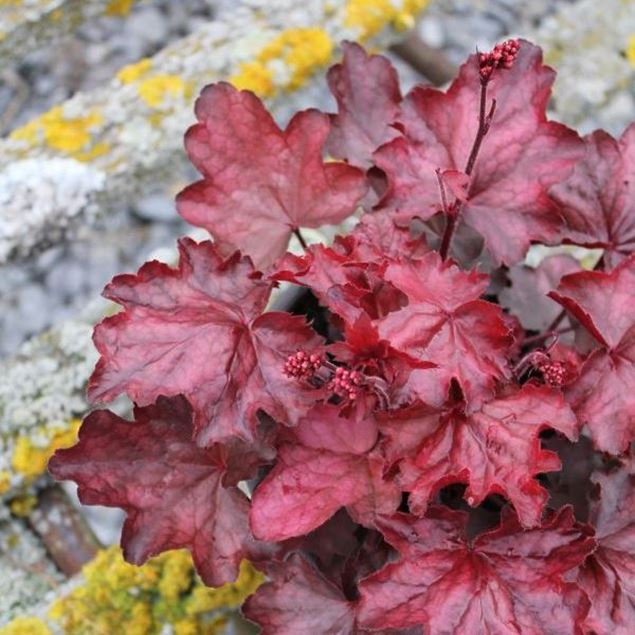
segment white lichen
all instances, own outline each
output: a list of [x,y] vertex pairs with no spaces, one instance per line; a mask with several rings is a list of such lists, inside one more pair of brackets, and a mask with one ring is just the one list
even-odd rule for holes
[[0,174],[0,263],[11,258],[27,256],[37,247],[59,241],[72,229],[79,218],[83,221],[91,218],[97,211],[96,201],[105,184],[105,175],[100,170],[70,158],[31,158],[10,163]]

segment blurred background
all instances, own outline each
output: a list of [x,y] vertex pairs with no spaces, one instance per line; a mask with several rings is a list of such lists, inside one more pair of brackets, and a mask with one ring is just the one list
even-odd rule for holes
[[[148,258],[173,259],[175,238],[186,233],[201,237],[177,217],[172,199],[196,175],[182,154],[182,134],[193,121],[193,101],[203,85],[224,79],[262,96],[281,125],[299,108],[314,107],[333,112],[334,104],[324,78],[325,69],[340,58],[340,41],[350,38],[389,55],[400,73],[404,92],[417,82],[445,86],[467,55],[511,36],[527,37],[543,47],[546,60],[558,70],[551,116],[585,133],[601,126],[616,136],[635,118],[635,1],[619,0],[265,0],[0,0],[0,635],[64,633],[196,634],[242,632],[235,608],[259,584],[259,576],[246,565],[237,583],[216,591],[204,588],[195,577],[188,556],[175,551],[137,570],[124,564],[116,546],[122,516],[114,510],[78,509],[71,490],[50,483],[44,471],[54,448],[73,444],[79,421],[87,409],[83,390],[96,358],[90,339],[93,324],[112,309],[98,294],[115,273],[134,270]],[[329,233],[311,232],[310,240],[328,240]]]

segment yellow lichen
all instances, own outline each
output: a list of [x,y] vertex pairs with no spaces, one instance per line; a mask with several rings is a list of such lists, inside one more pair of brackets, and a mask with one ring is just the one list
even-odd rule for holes
[[102,142],[98,142],[92,146],[89,150],[81,152],[74,153],[73,157],[79,161],[85,162],[89,162],[95,159],[108,153],[111,149],[110,143]]
[[635,67],[635,34],[629,38],[627,45],[626,52],[626,56],[631,65]]
[[11,472],[4,470],[0,472],[0,495],[4,494],[10,489],[11,483]]
[[49,459],[56,449],[69,447],[75,443],[80,423],[77,419],[71,421],[70,426],[64,430],[54,429],[46,432],[49,436],[47,444],[43,446],[35,445],[29,436],[22,436],[17,439],[12,459],[12,468],[27,479],[34,479],[45,472]]
[[247,562],[242,562],[237,582],[214,589],[205,586],[195,573],[190,554],[184,551],[169,551],[151,560],[139,568],[124,562],[119,548],[112,547],[100,552],[94,560],[83,568],[85,583],[77,587],[66,596],[57,600],[49,611],[49,618],[59,624],[64,633],[71,635],[123,632],[132,635],[158,635],[164,625],[172,625],[175,635],[216,635],[222,632],[227,621],[224,615],[210,615],[210,610],[236,608],[262,581],[262,576]]
[[51,148],[72,155],[86,151],[92,140],[92,131],[99,127],[103,122],[103,117],[98,111],[89,112],[85,117],[66,117],[61,106],[57,106],[25,125],[13,131],[9,137],[13,139],[25,141],[31,146],[41,139]]
[[273,60],[281,60],[291,69],[292,73],[290,80],[285,84],[285,88],[296,89],[304,83],[316,69],[329,63],[332,57],[333,45],[330,36],[323,28],[291,28],[282,33],[268,44],[260,53],[258,57],[259,61],[266,62]]
[[106,7],[104,13],[109,16],[124,16],[129,13],[134,0],[112,0]]
[[389,23],[396,29],[400,31],[414,27],[416,17],[428,4],[430,0],[401,0],[401,2],[392,0],[349,0],[346,6],[344,22],[346,26],[352,27],[360,30],[359,40],[364,40],[377,34]]
[[144,80],[139,84],[138,89],[139,95],[148,106],[155,108],[162,106],[166,98],[171,97],[188,97],[191,93],[191,85],[177,75],[162,74],[156,75]]
[[0,628],[0,635],[51,635],[51,631],[44,621],[35,617],[18,617],[10,622],[5,626]]
[[119,72],[116,75],[117,79],[125,84],[133,83],[149,72],[152,67],[152,61],[148,58],[144,58],[139,61],[121,68]]
[[9,508],[12,514],[19,517],[28,517],[37,503],[37,497],[33,495],[28,494],[19,496],[11,500],[9,504]]
[[252,91],[261,97],[271,97],[275,92],[271,73],[261,61],[241,63],[239,73],[238,73],[229,78],[229,82],[239,89]]

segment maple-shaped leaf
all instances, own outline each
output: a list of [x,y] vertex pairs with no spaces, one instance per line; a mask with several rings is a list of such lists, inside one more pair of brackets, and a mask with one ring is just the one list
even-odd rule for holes
[[601,345],[589,355],[580,369],[579,378],[565,392],[582,425],[588,426],[591,437],[599,450],[616,454],[622,453],[635,438],[635,323],[634,299],[635,295],[635,254],[622,261],[611,273],[595,272],[583,272],[571,274],[562,279],[557,290],[548,294],[567,309]]
[[511,268],[508,274],[512,285],[505,288],[499,294],[500,303],[519,319],[525,328],[540,331],[546,330],[559,314],[562,309],[545,295],[556,288],[561,278],[565,275],[581,270],[581,265],[574,257],[564,254],[548,256],[535,268],[524,265],[517,265]]
[[[577,439],[577,420],[560,393],[546,387],[527,384],[517,392],[486,403],[481,410],[468,415],[456,410],[434,417],[426,413],[418,417],[420,442],[416,457],[405,459],[401,466],[404,487],[411,492],[409,502],[411,510],[418,514],[424,513],[431,495],[445,485],[457,482],[467,483],[465,498],[471,506],[478,506],[488,495],[496,493],[506,496],[513,505],[522,523],[529,527],[539,524],[544,505],[548,499],[548,494],[535,478],[538,473],[560,470],[560,461],[557,454],[541,448],[539,433],[546,428],[554,428],[572,440]],[[391,445],[399,443],[412,443],[410,436],[413,430],[405,428],[406,442],[393,438]],[[393,429],[393,437],[399,433]]]
[[388,265],[383,277],[409,298],[406,306],[389,314],[378,321],[380,337],[390,342],[391,346],[414,357],[435,362],[439,368],[412,373],[411,390],[423,401],[432,405],[439,405],[445,401],[452,379],[456,379],[471,407],[476,407],[491,395],[496,381],[508,376],[507,355],[513,340],[500,307],[479,299],[487,287],[487,276],[474,272],[464,272],[449,261],[444,262],[436,252],[430,252],[417,260],[395,262]]
[[[461,209],[461,219],[481,234],[495,260],[510,265],[521,260],[532,240],[546,241],[556,238],[559,228],[559,219],[554,202],[548,196],[548,188],[568,177],[576,161],[583,153],[583,144],[575,133],[561,124],[547,121],[546,109],[555,75],[553,70],[543,65],[541,49],[521,39],[518,55],[511,68],[494,73],[487,89],[487,108],[496,99],[496,106],[491,125],[483,141],[472,172],[466,200]],[[446,93],[430,87],[415,87],[402,102],[399,122],[405,131],[403,136],[384,145],[374,154],[375,162],[388,175],[388,189],[379,205],[405,219],[415,216],[427,219],[442,209],[436,170],[465,171],[479,124],[479,96],[480,84],[478,55],[472,55],[461,68],[458,76]]]
[[350,234],[355,240],[354,256],[361,262],[378,263],[384,260],[400,258],[420,258],[431,249],[426,243],[425,238],[420,237],[414,238],[408,229],[397,225],[391,216],[378,212],[364,213],[359,222]]
[[314,110],[303,111],[293,116],[285,131],[281,130],[258,98],[251,92],[238,90],[223,82],[205,87],[196,103],[195,112],[199,122],[190,128],[186,135],[185,145],[190,158],[204,178],[186,188],[177,198],[177,210],[188,222],[208,229],[225,254],[238,249],[250,256],[258,268],[267,267],[285,252],[292,232],[302,227],[313,227],[338,223],[353,212],[366,191],[365,175],[358,168],[341,163],[325,163],[321,154],[330,129],[329,116]]
[[379,213],[368,213],[363,215],[360,221],[349,235],[336,237],[330,248],[323,245],[311,245],[301,257],[288,253],[276,263],[276,270],[270,276],[276,280],[283,280],[310,287],[322,305],[351,324],[355,322],[365,313],[376,319],[405,304],[405,297],[392,285],[386,282],[381,275],[387,262],[397,258],[419,258],[430,251],[424,239],[413,239],[408,229],[397,226],[389,216]]
[[603,261],[606,267],[612,268],[635,250],[635,124],[627,128],[618,141],[603,131],[597,131],[585,137],[586,154],[576,165],[574,172],[567,180],[552,187],[549,194],[560,206],[559,212],[563,220],[560,238],[576,244],[603,249]]
[[378,432],[376,420],[361,407],[353,409],[348,417],[342,415],[338,406],[318,403],[290,433],[293,439],[279,446],[275,467],[258,486],[253,496],[250,520],[254,535],[262,539],[278,541],[308,533],[329,519],[339,509],[346,506],[354,519],[359,522],[371,520],[377,513],[391,513],[397,509],[401,496],[396,483],[383,479],[383,460],[379,454],[371,451],[377,440]]
[[434,363],[417,359],[392,347],[389,342],[380,338],[377,328],[366,313],[362,313],[358,319],[352,324],[345,324],[343,341],[333,343],[327,349],[337,360],[347,363],[350,367],[362,371],[366,376],[368,382],[376,381],[378,387],[389,402],[384,406],[390,406],[402,391],[410,375],[414,369],[422,369],[437,368]]
[[245,617],[261,626],[261,635],[352,635],[356,632],[354,604],[347,600],[342,591],[302,556],[296,554],[291,556],[286,562],[273,568],[269,573],[270,581],[260,587],[256,593],[247,599],[242,609]]
[[94,341],[102,356],[89,382],[89,397],[93,400],[110,400],[124,391],[138,405],[149,405],[160,395],[184,394],[194,408],[197,439],[202,445],[233,437],[252,440],[259,407],[281,423],[293,424],[315,402],[315,391],[287,379],[282,372],[287,357],[299,348],[316,349],[322,341],[306,324],[304,319],[284,313],[261,313],[269,296],[270,284],[258,279],[249,260],[237,255],[224,260],[211,242],[196,243],[189,239],[179,241],[180,260],[177,269],[157,262],[146,263],[136,275],[117,275],[104,291],[106,297],[124,306],[125,310],[101,322],[95,329]]
[[375,319],[400,307],[406,298],[394,286],[386,282],[378,273],[383,267],[383,258],[376,253],[380,250],[375,249],[366,244],[359,250],[359,244],[354,236],[338,237],[331,247],[320,245],[311,245],[302,258],[288,253],[276,263],[276,272],[271,276],[277,280],[283,280],[309,287],[323,306],[350,323],[354,323],[365,312]]
[[575,524],[571,508],[566,508],[546,518],[542,525],[532,530],[524,530],[513,514],[504,512],[500,527],[480,535],[471,543],[466,536],[467,514],[435,506],[424,519],[401,514],[377,522],[387,542],[398,550],[401,557],[360,583],[361,600],[358,612],[359,623],[366,628],[396,628],[422,624],[429,635],[545,635],[582,634],[581,626],[588,609],[588,598],[575,584],[563,581],[564,574],[578,566],[594,548],[594,540]]
[[227,449],[216,446],[210,449],[199,448],[192,440],[191,408],[183,397],[172,399],[160,398],[155,405],[135,409],[134,422],[129,422],[106,410],[99,410],[88,415],[80,429],[78,444],[69,449],[58,450],[49,463],[49,469],[54,478],[74,480],[79,485],[78,494],[82,504],[121,507],[128,514],[122,530],[121,543],[126,561],[140,565],[151,557],[169,549],[187,548],[191,552],[198,571],[206,583],[215,586],[235,580],[241,560],[247,556],[253,543],[248,523],[249,501],[236,486],[225,486],[224,482],[231,457]]
[[245,617],[259,625],[261,635],[371,635],[423,635],[418,628],[379,630],[373,628],[371,632],[358,626],[356,618],[357,604],[346,597],[341,587],[329,579],[313,564],[306,557],[294,553],[284,563],[270,567],[267,572],[269,580],[247,599],[242,608]]
[[401,97],[397,72],[388,59],[384,56],[367,54],[359,44],[345,41],[342,46],[344,54],[342,62],[331,67],[327,75],[328,85],[338,104],[338,114],[333,116],[331,132],[327,144],[328,153],[337,158],[346,159],[349,163],[366,169],[372,165],[372,153],[383,144],[399,135],[397,130],[390,125],[397,119]]
[[591,608],[585,624],[590,631],[597,633],[609,633],[617,635],[629,635],[635,631],[635,462],[632,457],[627,457],[620,468],[609,474],[598,472],[591,479],[599,486],[599,499],[592,503],[589,520],[595,528],[598,548],[586,561],[580,571],[578,582],[592,600]]

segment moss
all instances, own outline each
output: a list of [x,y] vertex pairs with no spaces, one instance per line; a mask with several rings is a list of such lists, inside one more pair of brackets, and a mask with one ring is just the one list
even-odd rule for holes
[[54,603],[49,612],[50,619],[58,623],[67,635],[82,635],[97,632],[125,632],[130,635],[158,635],[164,625],[170,624],[177,635],[213,635],[220,633],[226,622],[225,615],[210,615],[211,610],[235,608],[262,583],[263,577],[247,562],[243,562],[236,582],[217,588],[206,587],[196,574],[189,553],[185,551],[172,551],[162,554],[139,568],[124,562],[119,548],[113,547],[100,552],[96,558],[82,569],[85,583]]
[[0,635],[52,635],[51,631],[44,621],[35,617],[20,617],[13,620],[5,626],[0,628]]

